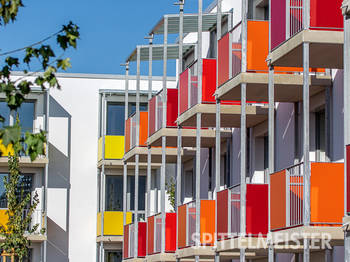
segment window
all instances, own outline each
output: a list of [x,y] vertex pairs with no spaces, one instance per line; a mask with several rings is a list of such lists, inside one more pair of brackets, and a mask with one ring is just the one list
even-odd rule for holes
[[107,129],[106,131],[107,135],[111,135],[120,136],[124,135],[125,115],[125,107],[123,104],[119,103],[107,103]]
[[326,160],[326,132],[325,134],[326,128],[326,123],[325,110],[321,110],[323,111],[316,112],[315,140],[316,148],[316,161],[325,162]]
[[122,260],[122,251],[120,250],[112,250],[114,251],[110,250],[112,251],[106,251],[105,254],[105,261],[108,262],[121,262]]
[[[136,112],[136,103],[129,103],[128,111],[129,115],[129,117]],[[147,103],[140,103],[140,112],[144,112],[148,110],[148,108]]]
[[[146,184],[146,176],[139,176],[139,193],[138,206],[138,210],[145,210],[145,204]],[[135,184],[135,177],[133,176],[128,176],[128,192],[130,195],[130,210],[134,210],[135,188],[134,186]]]
[[123,177],[121,176],[106,176],[106,194],[105,199],[106,203],[105,210],[108,211],[123,211]]
[[[26,175],[21,175],[19,181],[20,186],[18,188],[16,194],[19,199],[20,199],[21,195],[21,191],[22,189],[25,197],[27,194],[32,192],[33,179],[32,175],[24,174]],[[7,201],[5,191],[4,182],[4,178],[8,178],[8,174],[0,174],[0,208],[5,209],[7,208]]]
[[[35,107],[35,103],[33,102],[24,102],[18,110],[19,118],[22,128],[22,132],[24,135],[26,131],[32,132],[33,130],[34,117]],[[0,123],[0,127],[7,126],[9,125],[10,114],[10,110],[8,107],[6,102],[0,102],[0,115],[4,117],[5,119],[5,123]]]

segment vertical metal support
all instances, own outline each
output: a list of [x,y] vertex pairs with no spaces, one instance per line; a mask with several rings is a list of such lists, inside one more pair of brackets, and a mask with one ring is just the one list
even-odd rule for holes
[[[348,0],[344,0],[342,8],[344,17],[344,168],[344,213],[347,218],[349,214],[347,208],[348,203],[347,202],[348,191],[347,184],[348,184],[347,177],[347,168],[350,163],[347,162],[346,146],[350,144],[350,91],[349,93],[350,85],[349,83],[350,79],[350,4]],[[344,245],[345,253],[344,251],[345,262],[350,262],[350,233],[349,228],[350,227],[346,226],[344,236],[345,238]]]
[[[241,182],[240,188],[241,198],[240,203],[241,207],[240,222],[240,234],[243,238],[246,234],[246,174],[247,170],[246,165],[247,164],[246,160],[247,154],[246,150],[247,138],[246,113],[246,83],[242,83],[241,86],[241,148]],[[244,73],[247,69],[247,5],[247,1],[242,1],[242,58],[241,71]],[[240,249],[240,261],[245,262],[245,249]]]
[[[123,162],[123,225],[126,225],[127,205],[127,164],[124,160]],[[126,70],[125,75],[125,105],[124,103],[125,109],[125,122],[128,118],[128,107],[129,83],[129,63],[128,61],[125,65]],[[126,124],[125,127],[124,133],[126,134]]]
[[[105,202],[105,166],[106,165],[102,164],[101,169],[101,185],[100,189],[101,195],[100,194],[101,204],[100,208],[101,210],[101,237],[105,236],[104,235],[104,222]],[[105,147],[106,127],[106,96],[104,92],[102,95],[102,104],[101,102],[102,108],[102,158],[104,161],[105,157]],[[104,258],[102,256],[102,252],[101,253],[101,260],[102,262]],[[102,250],[103,252],[103,244],[102,246]]]
[[[304,206],[303,211],[304,225],[309,227],[310,223],[310,165],[309,154],[310,150],[309,131],[309,43],[303,43],[303,96],[303,149],[304,163],[303,167],[304,181]],[[310,261],[310,257],[309,242],[307,239],[304,239],[304,262]]]
[[[215,252],[215,255],[214,262],[220,262],[220,256],[218,252]],[[219,0],[219,1],[220,1],[221,0]]]
[[[148,218],[151,214],[151,185],[151,171],[152,173],[151,164],[151,148],[149,145],[147,148],[147,191],[146,212],[146,218]],[[153,34],[149,39],[149,65],[148,86],[148,100],[149,102],[152,98],[152,77],[153,47],[152,48],[153,40]],[[151,127],[150,126],[150,114],[149,114],[148,115],[148,127]],[[148,128],[148,137],[150,137],[150,129]],[[150,108],[148,108],[149,113],[151,113],[150,112]],[[154,112],[157,114],[157,111]]]
[[[135,194],[134,215],[135,219],[134,220],[134,231],[135,235],[134,240],[134,257],[137,258],[138,256],[138,218],[139,220],[138,213],[138,209],[139,187],[139,154],[135,154]],[[140,53],[141,51],[139,46],[137,46],[137,60],[136,93],[136,141],[135,145],[139,147],[140,122],[140,65],[141,55]]]
[[[196,242],[196,246],[199,247],[200,245],[200,238],[198,237],[200,232],[200,191],[201,185],[200,187],[201,167],[201,113],[197,113],[196,118],[196,199],[195,197],[196,205],[196,236],[197,234]],[[202,0],[198,0],[198,50],[197,48],[198,54],[198,69],[198,103],[200,104],[202,100],[202,42]],[[196,261],[199,260],[199,256],[196,256]]]
[[[181,169],[182,171],[181,162],[182,162],[181,158],[182,140],[182,136],[181,127],[179,124],[177,128],[178,133],[177,142],[177,162],[176,189],[176,211],[178,215],[178,207],[182,204],[181,197]],[[179,75],[182,71],[183,63],[183,22],[184,4],[184,0],[180,0],[179,21],[179,54],[178,67]],[[178,103],[178,117],[180,114],[180,103]],[[176,248],[178,248],[178,234],[176,234],[177,237]],[[180,93],[178,89],[178,101],[180,101]],[[179,225],[179,216],[177,216],[177,225]],[[179,82],[179,90],[180,88],[180,80]],[[178,259],[177,262],[180,262],[180,259]]]
[[[161,216],[162,222],[161,227],[162,225],[161,238],[161,252],[164,253],[165,251],[165,215],[166,217],[165,210],[165,191],[166,169],[166,136],[162,136],[162,152],[161,175],[160,179],[161,199]],[[167,52],[168,46],[167,48],[168,40],[168,18],[166,15],[164,18],[164,34],[163,57],[163,83],[162,98],[163,106],[162,127],[165,128],[167,121],[166,117],[167,115],[167,76]]]

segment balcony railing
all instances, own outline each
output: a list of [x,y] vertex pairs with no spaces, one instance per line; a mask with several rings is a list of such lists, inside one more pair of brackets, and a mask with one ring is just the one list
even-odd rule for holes
[[[196,61],[188,67],[185,71],[181,73],[180,78],[180,114],[184,113],[187,110],[199,103],[198,98],[198,65]],[[216,59],[203,59],[202,72],[202,90],[201,103],[215,103],[215,99],[214,95],[216,88]]]
[[[311,185],[310,189],[310,224],[324,226],[340,226],[344,211],[344,164],[340,163],[317,163],[315,162],[310,164],[311,173],[310,178]],[[303,163],[299,164],[270,175],[270,208],[271,230],[277,230],[304,225],[304,219],[303,215],[304,209],[304,181],[305,177]]]
[[[160,213],[156,215],[147,218],[147,254],[149,255],[161,252],[162,234],[162,217]],[[175,252],[176,246],[176,213],[166,213],[165,222],[165,252],[169,253],[170,252]]]
[[[104,155],[104,159],[122,159],[124,155],[125,141],[125,137],[123,136],[105,136],[105,145],[104,143],[105,150]],[[102,160],[103,158],[103,147],[102,142],[103,144],[103,139],[104,138],[100,137],[98,143],[98,160]]]
[[197,238],[201,245],[214,245],[215,223],[215,200],[200,200],[200,230],[199,234],[196,234],[196,202],[194,201],[188,203],[178,207],[178,224],[178,248],[183,248],[196,245],[195,244]]
[[[105,211],[104,214],[103,219],[104,217],[104,224],[103,235],[108,236],[122,236],[123,234],[123,212],[121,211]],[[102,215],[100,211],[97,215],[97,236],[101,236],[101,229]],[[126,223],[128,224],[132,222],[132,212],[127,212],[126,215]]]
[[178,114],[178,89],[167,89],[167,112],[166,125],[167,126],[163,127],[163,91],[161,91],[149,101],[149,136],[150,136],[162,128],[173,127],[177,127],[175,122],[177,118]]
[[[218,210],[222,210],[222,213],[217,215],[217,227],[218,239],[220,240],[239,236],[241,232],[240,228],[241,222],[241,197],[240,184],[229,189],[218,192],[217,199],[217,206]],[[268,184],[248,184],[246,194],[246,235],[253,236],[264,236],[267,234],[268,226]]]
[[[140,112],[139,133],[140,134],[136,134],[136,125],[137,121],[136,114],[134,114],[126,120],[125,125],[125,152],[127,152],[137,146],[141,146],[146,146],[146,144],[148,133],[148,112]],[[136,136],[138,136],[139,140],[139,144],[137,145],[136,144]]]
[[[124,259],[133,258],[135,257],[135,224],[133,223],[124,226],[124,232],[123,251],[123,255]],[[137,240],[138,242],[137,257],[145,257],[146,255],[146,239],[147,223],[145,222],[138,222],[138,236]]]
[[325,30],[336,31],[343,30],[343,19],[341,11],[342,0],[326,1],[300,0],[271,0],[271,44],[272,50],[304,29],[303,18],[303,11],[304,1],[310,1],[310,20],[309,22],[311,30]]

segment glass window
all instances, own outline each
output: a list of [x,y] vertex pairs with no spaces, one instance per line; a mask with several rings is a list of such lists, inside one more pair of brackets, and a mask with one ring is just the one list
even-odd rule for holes
[[107,129],[106,131],[107,135],[124,135],[125,115],[125,108],[123,104],[119,103],[108,103],[107,106]]
[[[146,176],[139,176],[139,197],[138,210],[145,210],[145,204],[146,184]],[[133,176],[128,176],[128,193],[130,193],[130,210],[134,210],[135,189],[135,177]]]
[[122,251],[120,250],[114,251],[115,250],[111,251],[106,251],[105,254],[105,261],[108,262],[121,262],[122,260]]
[[[129,103],[129,109],[128,107],[129,116],[130,116],[136,112],[136,103]],[[140,112],[144,112],[148,110],[148,108],[147,103],[140,103]]]
[[[20,199],[21,195],[21,191],[22,189],[25,197],[27,194],[32,192],[33,179],[32,175],[21,175],[19,181],[20,186],[17,189],[16,194],[19,199]],[[0,174],[0,208],[4,209],[7,208],[7,202],[4,184],[4,180],[5,176],[7,179],[8,175],[9,174]]]
[[[34,117],[35,103],[33,102],[24,102],[18,110],[19,118],[22,127],[22,131],[23,135],[26,131],[32,132],[33,130]],[[5,118],[5,122],[4,124],[0,123],[0,127],[7,126],[9,125],[10,111],[8,107],[6,102],[0,102],[0,115],[4,117]]]
[[2,128],[4,126],[8,126],[9,124],[9,119],[10,111],[9,107],[8,107],[6,102],[0,102],[0,115],[5,118],[5,122],[4,123],[0,123],[0,127]]
[[106,202],[106,208],[105,206],[106,211],[123,211],[123,177],[121,176],[106,176],[106,194],[105,198]]

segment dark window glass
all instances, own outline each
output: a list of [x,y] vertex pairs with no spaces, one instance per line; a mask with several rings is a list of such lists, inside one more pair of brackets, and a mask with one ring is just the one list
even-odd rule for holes
[[121,176],[106,176],[106,194],[105,198],[106,202],[106,211],[123,211],[123,177]]
[[106,251],[105,254],[105,261],[108,262],[121,262],[122,260],[122,252],[121,250],[119,251]]
[[[129,103],[129,107],[128,110],[129,116],[130,116],[136,112],[136,103]],[[148,110],[148,108],[147,103],[140,103],[140,112],[144,112]]]
[[34,114],[35,106],[34,102],[24,102],[18,110],[19,118],[22,129],[22,133],[25,134],[25,132],[33,132]]
[[107,135],[124,135],[125,114],[125,108],[123,104],[117,103],[108,103],[107,106]]
[[[21,200],[21,192],[23,189],[23,197],[24,197],[29,193],[31,193],[32,189],[33,180],[32,175],[21,175],[19,181],[19,186],[17,189],[16,194],[19,200],[20,198]],[[0,208],[7,208],[7,201],[5,191],[4,182],[4,178],[6,177],[7,179],[8,174],[0,174]]]
[[[145,210],[145,203],[146,185],[146,177],[144,176],[139,176],[139,195],[138,210]],[[129,187],[128,193],[130,193],[130,209],[133,210],[134,210],[135,189],[135,177],[133,176],[128,176],[128,189]]]
[[0,127],[2,128],[4,126],[8,126],[9,124],[9,119],[10,111],[8,107],[6,102],[0,102],[0,115],[5,118],[5,122],[3,123],[0,122]]

